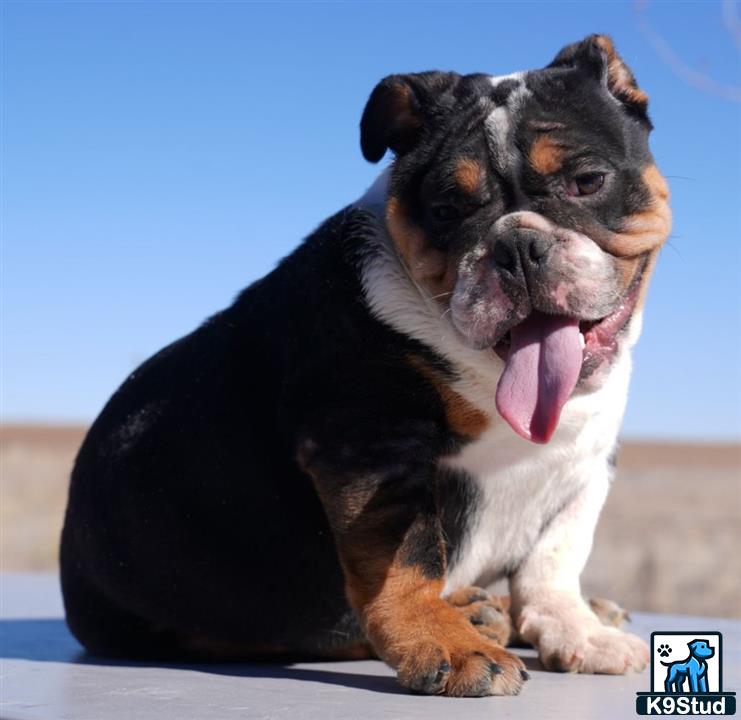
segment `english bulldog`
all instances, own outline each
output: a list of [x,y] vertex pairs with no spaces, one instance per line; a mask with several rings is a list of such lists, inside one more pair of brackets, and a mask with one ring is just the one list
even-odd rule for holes
[[[361,149],[371,163],[392,151],[393,161],[364,196],[326,221],[271,272],[244,290],[232,305],[150,359],[127,378],[91,427],[74,466],[61,550],[62,581],[69,627],[91,654],[160,659],[329,658],[379,657],[395,669],[401,686],[420,693],[462,696],[517,694],[528,677],[521,659],[504,647],[513,632],[536,648],[546,669],[617,674],[645,667],[649,653],[643,640],[603,623],[581,595],[580,578],[608,487],[649,277],[671,225],[667,185],[651,157],[646,96],[606,35],[596,35],[562,49],[547,68],[499,77],[433,72],[389,76],[376,85],[361,116]],[[502,577],[509,580],[507,604],[479,589]]]

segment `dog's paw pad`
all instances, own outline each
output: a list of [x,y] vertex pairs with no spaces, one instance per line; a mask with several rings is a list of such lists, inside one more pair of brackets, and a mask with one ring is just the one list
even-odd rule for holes
[[672,650],[670,646],[666,644],[661,644],[658,648],[658,654],[662,657],[667,657],[671,654]]

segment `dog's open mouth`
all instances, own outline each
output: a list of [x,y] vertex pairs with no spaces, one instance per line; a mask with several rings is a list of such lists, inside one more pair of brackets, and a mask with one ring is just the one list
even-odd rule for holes
[[593,370],[595,365],[613,356],[617,350],[619,333],[626,327],[635,307],[640,289],[641,269],[633,280],[616,310],[601,319],[586,321],[572,317],[546,314],[536,310],[509,331],[494,349],[507,363],[497,386],[496,405],[500,414],[520,436],[537,443],[547,443],[555,431],[564,405],[573,392],[583,370]]

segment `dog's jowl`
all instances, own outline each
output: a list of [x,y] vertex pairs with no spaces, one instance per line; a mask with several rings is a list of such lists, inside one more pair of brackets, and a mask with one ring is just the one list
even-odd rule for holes
[[[518,693],[528,676],[516,655],[503,648],[513,634],[534,645],[547,669],[616,674],[644,667],[649,654],[642,640],[602,623],[580,592],[579,578],[607,489],[647,284],[670,223],[667,187],[649,152],[648,98],[607,37],[595,35],[562,50],[547,68],[500,77],[434,72],[386,77],[371,93],[361,120],[361,152],[374,163],[391,150],[393,161],[364,196],[329,219],[269,274],[243,291],[232,305],[147,361],[122,384],[89,431],[74,468],[62,545],[62,578],[69,626],[91,653],[141,658],[381,658],[396,669],[400,683],[413,691],[463,696]],[[504,603],[479,588],[506,576],[512,593]]]

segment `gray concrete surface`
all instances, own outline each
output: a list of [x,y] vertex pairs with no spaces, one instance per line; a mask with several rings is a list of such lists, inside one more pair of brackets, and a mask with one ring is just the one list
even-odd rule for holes
[[[183,666],[122,663],[87,658],[65,627],[56,576],[49,574],[9,574],[0,575],[0,716],[5,720],[194,720],[205,718],[212,720],[272,718],[311,719],[391,718],[540,719],[635,718],[635,691],[648,691],[648,672],[621,677],[561,675],[541,671],[533,652],[519,649],[533,676],[518,698],[457,699],[408,695],[396,686],[391,670],[381,663],[371,661],[297,664],[288,666],[246,664]],[[724,690],[741,690],[741,623],[737,621],[636,613],[632,629],[647,639],[652,630],[720,630],[724,635]]]

